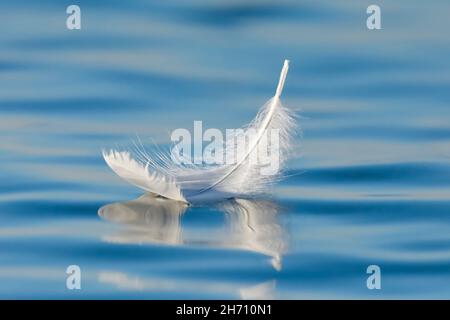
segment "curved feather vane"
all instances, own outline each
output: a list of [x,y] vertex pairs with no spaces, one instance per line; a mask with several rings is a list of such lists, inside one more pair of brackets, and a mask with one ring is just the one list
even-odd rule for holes
[[[143,148],[137,147],[136,160],[126,151],[116,151],[102,152],[105,160],[112,170],[122,178],[148,192],[178,201],[189,202],[194,202],[255,195],[264,193],[269,185],[280,179],[283,166],[291,148],[291,143],[296,124],[293,113],[282,105],[280,98],[284,85],[290,61],[285,60],[276,91],[275,96],[265,103],[253,121],[242,129],[227,137],[222,150],[215,150],[215,152],[223,152],[225,159],[233,159],[234,161],[214,165],[196,164],[186,159],[181,163],[174,162],[170,157],[160,151],[150,156]],[[268,155],[275,156],[276,163],[267,163],[260,161],[262,156],[262,150]]]
[[118,175],[129,182],[146,191],[158,195],[174,200],[186,202],[186,201],[175,181],[170,177],[155,171],[150,172],[147,165],[145,166],[133,159],[129,152],[120,152],[112,150],[109,153],[104,151],[103,156],[110,168]]

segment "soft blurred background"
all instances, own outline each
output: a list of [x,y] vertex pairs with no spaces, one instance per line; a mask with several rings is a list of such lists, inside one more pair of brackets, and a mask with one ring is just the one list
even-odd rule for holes
[[[360,1],[142,1],[98,0],[94,1],[12,0],[0,2],[0,298],[237,298],[450,298],[450,41],[450,1]],[[292,60],[283,98],[286,105],[300,111],[303,133],[288,169],[292,176],[276,187],[270,203],[235,202],[220,206],[180,209],[146,200],[130,204],[119,204],[140,197],[140,191],[117,178],[103,162],[100,149],[118,144],[125,145],[137,134],[147,142],[169,143],[171,129],[192,128],[194,120],[203,120],[205,128],[236,128],[250,121],[264,102],[273,95],[284,58]],[[81,6],[82,30],[66,30],[66,7],[72,3]],[[82,290],[66,290],[66,268],[73,263],[82,269]],[[371,3],[381,6],[382,30],[366,29],[366,9]],[[368,290],[366,268],[373,263],[380,266],[382,273],[382,290]],[[98,209],[108,204],[99,216]]]

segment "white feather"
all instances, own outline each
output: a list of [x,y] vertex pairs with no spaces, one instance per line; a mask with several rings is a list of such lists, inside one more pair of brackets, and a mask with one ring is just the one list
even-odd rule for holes
[[[256,195],[266,192],[268,186],[280,178],[283,166],[291,147],[291,141],[296,125],[292,112],[282,105],[280,98],[288,70],[289,61],[285,60],[275,95],[264,104],[254,120],[241,131],[226,139],[224,148],[225,158],[236,149],[239,139],[248,138],[246,148],[235,156],[236,161],[232,164],[212,165],[197,164],[190,162],[177,164],[166,154],[159,152],[152,156],[138,146],[135,160],[128,151],[121,152],[113,150],[103,153],[105,160],[112,170],[122,178],[148,192],[178,201],[191,202]],[[269,154],[277,153],[279,157],[278,170],[274,173],[269,175],[261,174],[261,171],[266,164],[251,160],[258,156],[258,150],[263,147],[269,150]],[[273,129],[279,129],[279,145],[261,145],[267,143],[264,137]],[[248,132],[255,132],[256,134],[248,136]]]
[[145,166],[132,158],[129,152],[124,151],[120,152],[112,150],[108,153],[103,151],[103,157],[111,169],[118,175],[129,182],[146,191],[158,195],[174,200],[186,202],[186,200],[182,195],[180,189],[174,180],[169,176],[162,174],[155,170],[149,171],[147,165]]

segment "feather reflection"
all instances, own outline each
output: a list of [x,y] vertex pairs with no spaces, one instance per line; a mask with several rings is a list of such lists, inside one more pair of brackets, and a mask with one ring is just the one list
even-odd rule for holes
[[135,200],[119,203],[109,204],[99,209],[99,216],[108,221],[116,223],[123,224],[126,228],[121,228],[118,233],[104,237],[104,241],[119,243],[151,243],[182,244],[180,220],[181,216],[186,210],[187,206],[182,203],[148,195],[144,195]]
[[225,232],[220,232],[215,229],[210,230],[207,234],[201,235],[205,239],[198,239],[198,233],[195,240],[183,234],[182,216],[189,207],[182,203],[149,195],[145,195],[131,201],[106,205],[99,210],[99,216],[108,221],[123,225],[116,233],[105,236],[103,240],[116,243],[134,243],[138,244],[149,243],[159,243],[173,245],[181,245],[188,244],[246,250],[256,252],[270,257],[272,266],[277,270],[281,270],[282,264],[282,255],[288,250],[286,232],[278,221],[278,208],[276,204],[270,201],[263,200],[235,199],[225,201],[218,204],[217,209],[224,213],[226,217]]

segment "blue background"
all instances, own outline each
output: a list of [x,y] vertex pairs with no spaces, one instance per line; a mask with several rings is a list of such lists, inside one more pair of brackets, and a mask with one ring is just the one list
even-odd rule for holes
[[[450,298],[450,57],[449,21],[450,5],[449,1],[220,1],[18,1],[1,1],[0,7],[0,298],[446,298]],[[303,137],[298,137],[293,158],[288,165],[291,176],[275,188],[273,202],[282,209],[267,226],[276,228],[275,237],[247,238],[230,241],[227,237],[233,219],[216,207],[189,208],[182,216],[179,228],[184,242],[170,244],[162,238],[141,239],[130,231],[128,241],[110,241],[127,226],[102,220],[97,212],[103,205],[138,198],[140,191],[117,178],[104,163],[100,149],[118,144],[125,145],[137,134],[147,142],[168,143],[171,129],[192,128],[194,120],[202,120],[207,128],[236,128],[250,121],[264,102],[273,95],[284,58],[292,60],[282,100],[289,107],[300,112]],[[67,291],[65,269],[70,263],[82,267],[82,290]],[[366,7],[377,3],[382,9],[382,31],[366,29]],[[270,264],[271,255],[257,249],[272,242],[284,244],[281,271]],[[82,12],[82,30],[66,29],[67,5],[78,4]],[[382,269],[382,290],[368,290],[366,268],[373,263]]]

